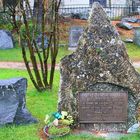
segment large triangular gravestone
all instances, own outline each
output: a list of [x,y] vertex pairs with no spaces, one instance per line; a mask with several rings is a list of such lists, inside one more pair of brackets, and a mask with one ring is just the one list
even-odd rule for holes
[[60,68],[61,74],[61,81],[59,95],[58,111],[64,110],[69,112],[74,117],[76,125],[82,128],[86,128],[96,130],[121,131],[126,130],[136,122],[136,112],[137,104],[139,100],[140,90],[140,77],[139,73],[135,70],[130,61],[124,44],[120,38],[117,31],[111,24],[105,12],[99,3],[94,3],[88,22],[88,26],[85,31],[82,35],[79,40],[79,44],[77,50],[72,54],[65,57],[61,60],[61,64]]

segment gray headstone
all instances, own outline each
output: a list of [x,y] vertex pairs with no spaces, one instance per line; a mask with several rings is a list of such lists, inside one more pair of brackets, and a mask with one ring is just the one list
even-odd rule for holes
[[7,124],[18,124],[16,125],[23,124],[35,123],[38,121],[34,118],[33,118],[26,108],[26,102],[25,95],[26,97],[27,80],[24,78],[13,78],[15,79],[4,80],[0,80],[0,126]]
[[83,27],[78,26],[74,26],[70,28],[69,42],[69,47],[73,47],[71,48],[77,47],[78,43],[78,41],[84,30]]
[[116,25],[121,28],[129,30],[133,29],[133,26],[130,24],[126,22],[119,22],[121,23],[117,23]]
[[[36,42],[39,49],[42,49],[42,35],[41,34],[37,37]],[[47,48],[48,46],[48,39],[46,35],[44,35],[44,48]]]
[[139,46],[140,46],[140,27],[134,27],[134,40],[133,38],[134,44],[135,44]]
[[10,49],[14,47],[11,33],[7,31],[3,30],[0,30],[0,49]]
[[137,23],[140,23],[140,19],[139,20],[138,18]]

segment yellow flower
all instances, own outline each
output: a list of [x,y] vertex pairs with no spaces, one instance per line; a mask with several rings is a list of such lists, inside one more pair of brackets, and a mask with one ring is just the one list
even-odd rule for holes
[[61,119],[64,119],[66,115],[67,117],[68,113],[66,111],[62,111],[61,114],[62,115]]
[[46,125],[47,123],[48,125],[49,121],[50,116],[48,115],[47,114],[44,121]]

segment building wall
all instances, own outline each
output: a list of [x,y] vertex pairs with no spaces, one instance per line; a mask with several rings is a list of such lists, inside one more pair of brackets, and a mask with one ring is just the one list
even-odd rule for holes
[[[128,3],[126,1],[128,0],[111,0],[111,4],[114,5],[126,5]],[[107,5],[109,5],[109,0],[107,0]]]
[[[88,5],[89,5],[90,1],[91,0],[62,0],[62,5],[85,5],[83,4]],[[114,5],[126,5],[130,2],[128,1],[133,1],[131,0],[111,0],[111,4]],[[109,4],[109,0],[107,0],[107,6]],[[137,1],[139,0],[135,0]],[[95,0],[93,0],[93,1],[94,1]]]
[[89,0],[62,0],[63,5],[85,5],[83,4],[88,5],[89,5]]

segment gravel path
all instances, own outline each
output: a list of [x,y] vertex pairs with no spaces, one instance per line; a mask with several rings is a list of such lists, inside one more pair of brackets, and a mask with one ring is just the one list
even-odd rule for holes
[[136,61],[138,62],[133,62],[133,66],[136,68],[140,68],[140,61]]
[[[13,69],[18,69],[25,70],[26,68],[24,63],[22,62],[0,62],[0,68]],[[136,61],[138,62],[133,62],[133,66],[136,68],[140,68],[140,61]],[[56,64],[56,70],[59,70],[59,64]],[[50,64],[48,64],[49,70],[50,68]]]

